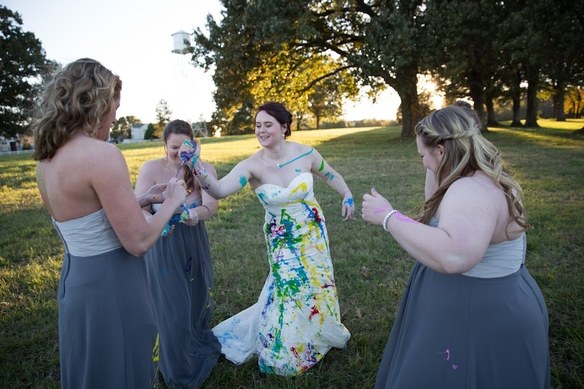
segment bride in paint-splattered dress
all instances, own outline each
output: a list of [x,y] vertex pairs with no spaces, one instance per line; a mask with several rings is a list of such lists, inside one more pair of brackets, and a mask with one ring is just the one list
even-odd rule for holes
[[341,322],[337,292],[329,249],[329,242],[324,217],[313,193],[313,173],[320,177],[342,196],[342,213],[345,220],[353,219],[354,201],[350,190],[342,176],[329,166],[316,149],[302,144],[287,141],[293,116],[279,103],[267,103],[260,107],[256,116],[256,136],[263,149],[237,164],[229,174],[219,181],[205,172],[197,153],[189,164],[203,189],[216,198],[223,198],[240,190],[249,182],[266,211],[264,228],[270,271],[257,303],[216,326],[213,331],[221,343],[223,354],[232,362],[241,364],[257,353],[259,367],[262,372],[288,376],[298,375],[312,367],[333,347],[344,348],[351,335]]

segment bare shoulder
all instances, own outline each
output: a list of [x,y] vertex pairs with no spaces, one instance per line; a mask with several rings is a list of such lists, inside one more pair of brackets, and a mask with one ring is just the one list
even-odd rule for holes
[[125,160],[120,150],[115,145],[96,139],[83,136],[75,139],[71,142],[68,154],[84,165],[85,169],[93,169],[91,168],[101,169],[109,167],[116,167],[121,164],[125,165]]
[[459,204],[466,203],[485,206],[499,201],[499,197],[503,194],[502,190],[493,182],[491,178],[485,175],[460,178],[451,185],[445,194],[444,199],[445,202],[452,201]]
[[305,144],[289,141],[287,141],[292,147],[294,151],[300,153],[304,153],[308,152],[312,150],[316,151],[317,150],[313,147]]
[[145,162],[140,169],[141,174],[142,173],[146,172],[149,173],[156,173],[160,171],[164,168],[164,158],[160,158],[151,160]]
[[264,161],[262,158],[262,154],[265,150],[261,149],[260,150],[248,157],[244,159],[237,163],[237,167],[245,168],[252,167],[258,164],[259,163],[263,163]]

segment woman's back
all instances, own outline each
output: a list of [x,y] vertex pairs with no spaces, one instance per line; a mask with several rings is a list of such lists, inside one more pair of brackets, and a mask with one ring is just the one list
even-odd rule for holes
[[110,145],[106,143],[81,134],[77,134],[60,148],[52,159],[40,162],[38,169],[39,188],[44,202],[54,219],[58,221],[65,221],[79,218],[90,214],[102,208],[101,202],[93,187],[94,169],[100,169],[99,163],[107,158],[104,154]]

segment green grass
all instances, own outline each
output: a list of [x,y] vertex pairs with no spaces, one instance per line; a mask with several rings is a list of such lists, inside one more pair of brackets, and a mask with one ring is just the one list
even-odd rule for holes
[[[560,123],[542,120],[540,129],[495,128],[485,135],[501,148],[508,166],[522,183],[532,228],[529,232],[527,265],[543,291],[550,315],[550,339],[553,387],[558,389],[584,387],[584,142],[584,137],[574,132],[584,125],[583,120]],[[339,196],[320,181],[316,181],[315,193],[326,215],[343,322],[353,334],[346,350],[331,350],[322,362],[302,376],[289,378],[259,374],[255,360],[238,367],[221,358],[204,388],[372,388],[376,372],[412,263],[405,252],[380,228],[366,224],[358,218],[351,222],[342,222]],[[59,388],[56,293],[63,247],[40,201],[34,181],[34,162],[28,153],[0,158],[0,330],[0,388]],[[360,210],[361,195],[374,186],[404,212],[415,213],[423,201],[424,173],[413,143],[399,139],[400,128],[380,128],[307,131],[294,132],[291,140],[315,145],[331,165],[341,172],[353,191]],[[263,210],[251,190],[247,189],[221,202],[218,215],[207,224],[211,242],[216,284],[214,290],[217,307],[213,316],[213,325],[256,302],[268,270],[262,229]],[[259,149],[255,138],[249,135],[203,140],[203,158],[214,164],[221,177],[240,160]],[[121,146],[134,181],[142,162],[163,155],[163,149],[157,142]]]

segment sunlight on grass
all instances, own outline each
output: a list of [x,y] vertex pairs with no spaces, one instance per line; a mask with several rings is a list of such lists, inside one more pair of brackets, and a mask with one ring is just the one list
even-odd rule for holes
[[521,129],[499,128],[489,128],[490,131],[494,133],[503,133],[506,135],[516,137],[528,141],[540,144],[544,146],[564,147],[571,148],[575,147],[577,148],[581,147],[582,134],[581,136],[574,135],[574,131],[568,131],[558,132],[557,130],[543,129]]
[[584,118],[579,119],[566,119],[566,122],[557,121],[554,119],[538,119],[538,123],[540,127],[552,129],[562,131],[569,131],[576,130],[584,128]]

